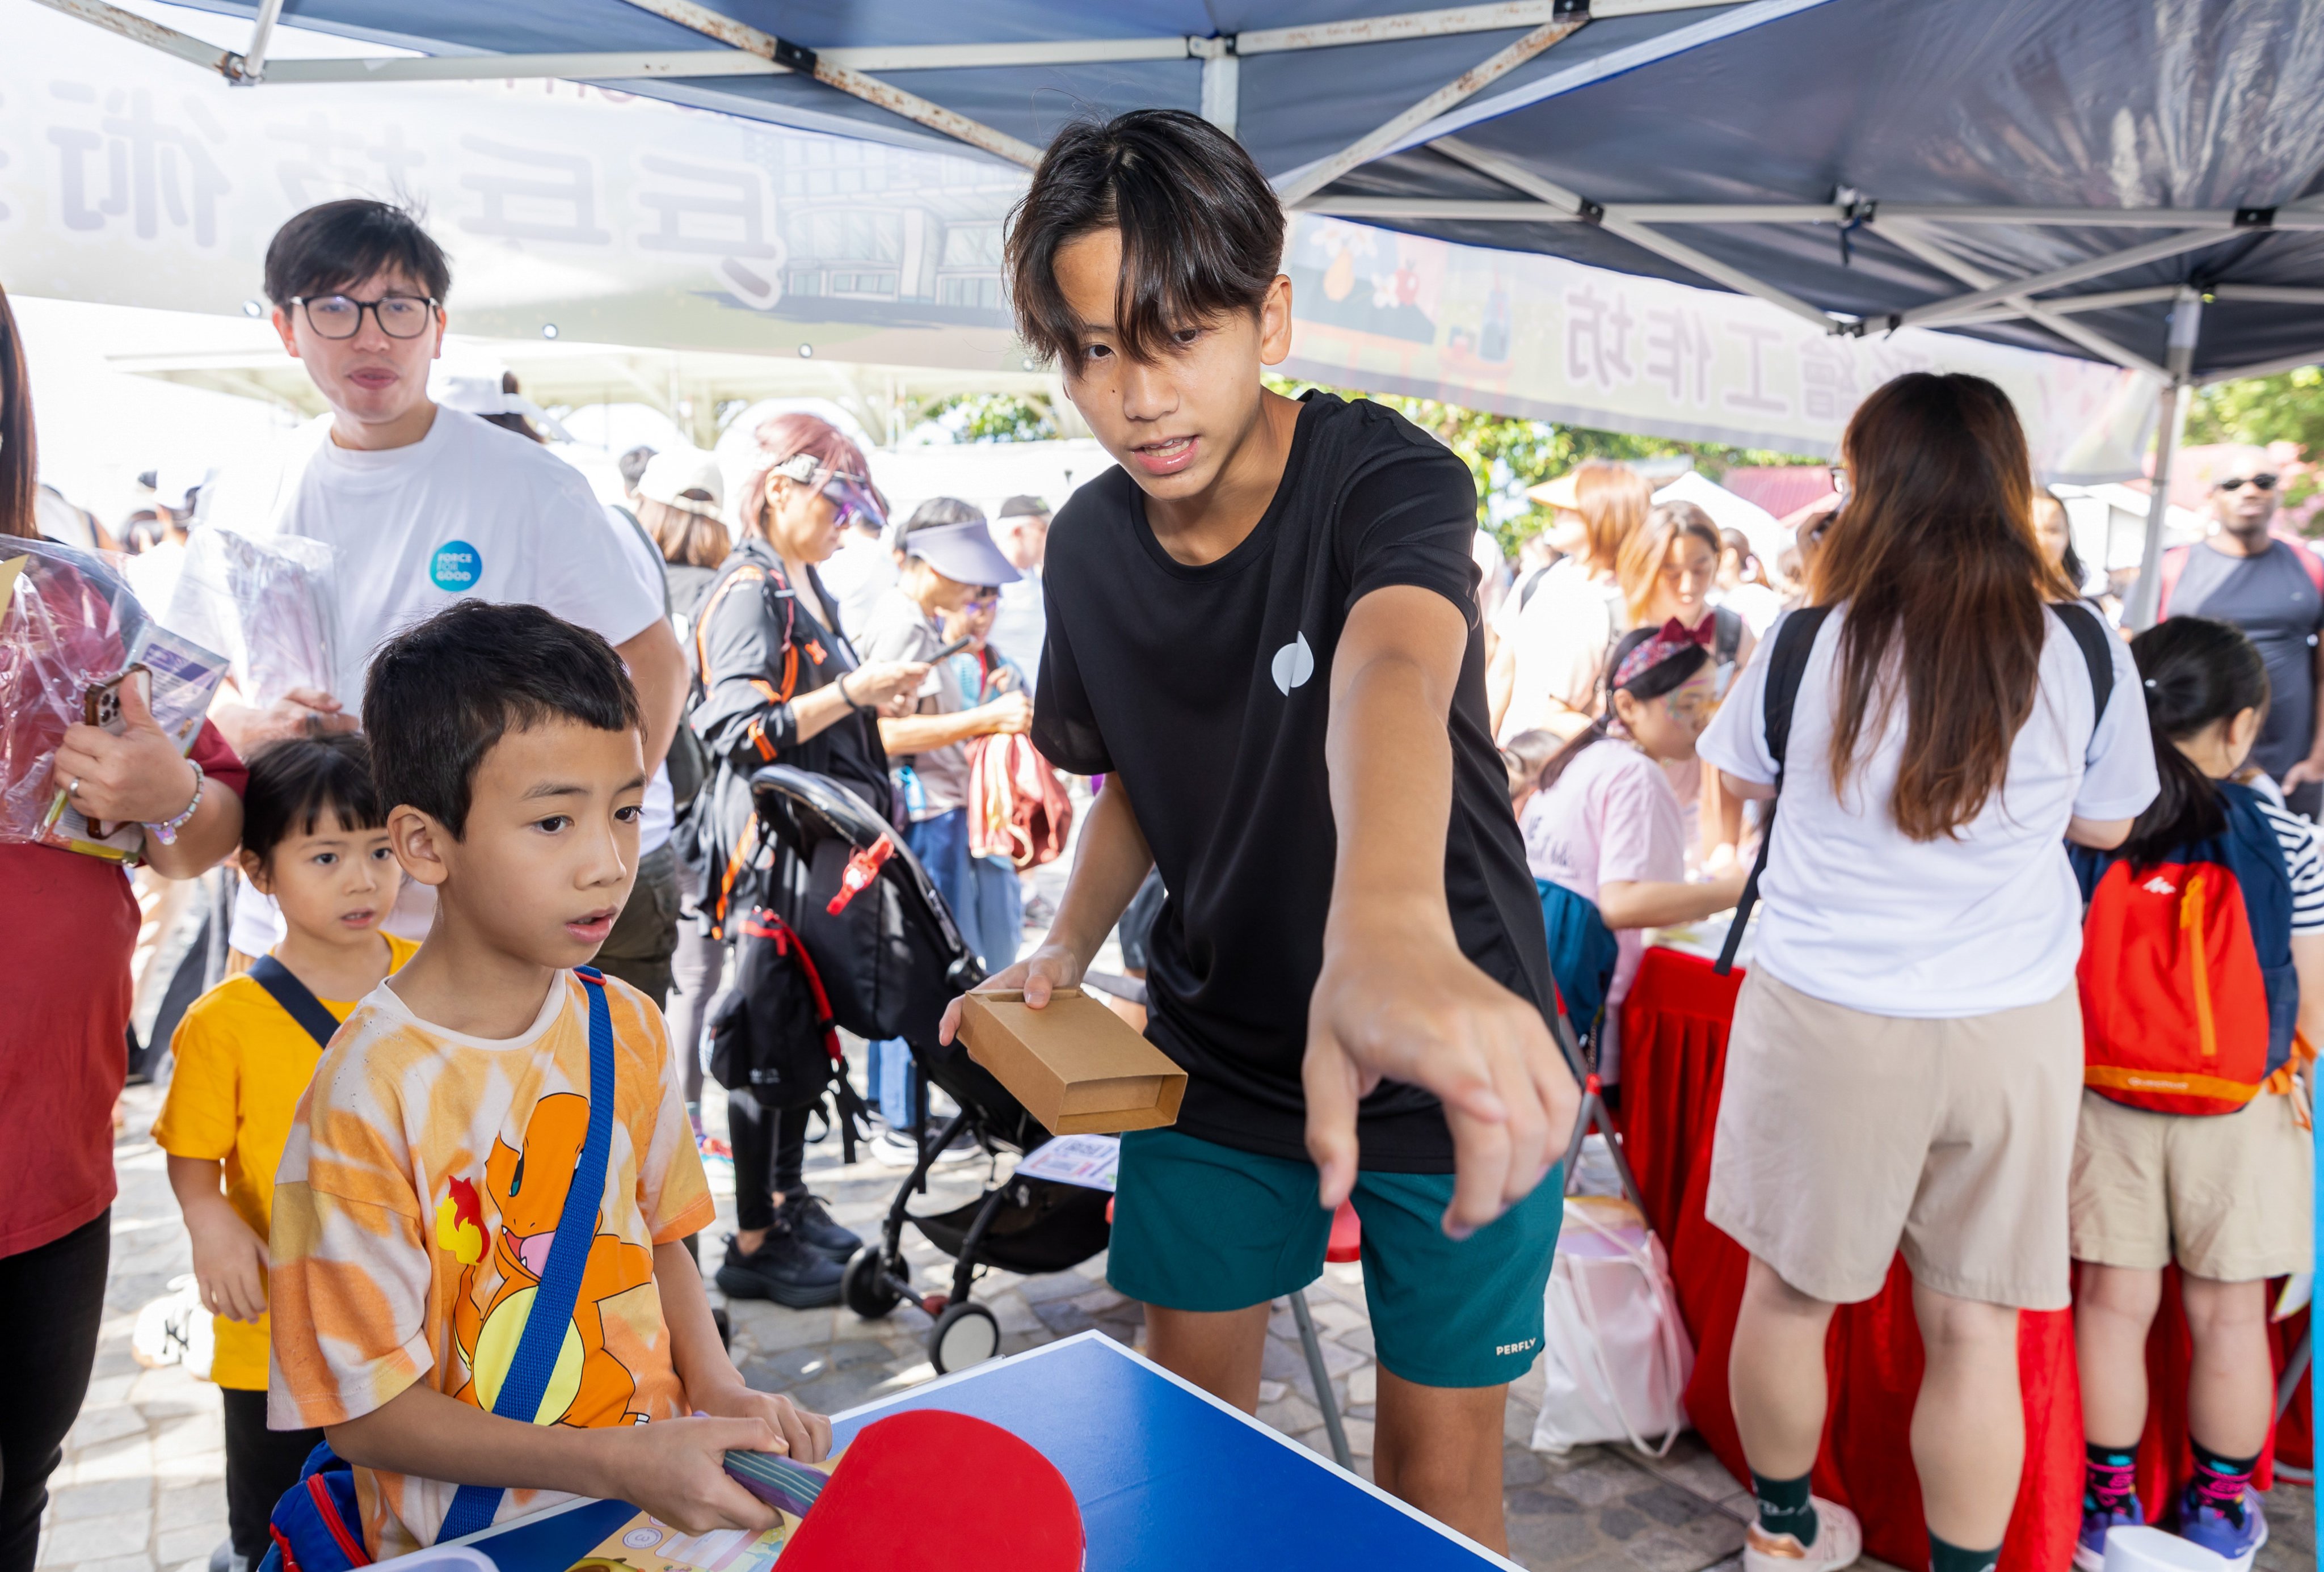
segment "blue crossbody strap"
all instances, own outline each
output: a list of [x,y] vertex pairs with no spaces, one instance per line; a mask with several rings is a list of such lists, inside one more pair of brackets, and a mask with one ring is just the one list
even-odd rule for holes
[[[589,1010],[590,1081],[588,1129],[541,1279],[515,1353],[492,1409],[496,1415],[532,1423],[565,1344],[595,1228],[611,1147],[615,1081],[613,1033],[603,974],[594,968],[581,967],[575,973],[586,984]],[[436,1540],[439,1545],[491,1525],[504,1494],[501,1488],[463,1485],[457,1492]]]

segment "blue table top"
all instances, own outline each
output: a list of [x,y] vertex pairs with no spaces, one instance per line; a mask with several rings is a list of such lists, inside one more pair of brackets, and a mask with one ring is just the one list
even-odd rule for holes
[[[885,1414],[925,1407],[963,1412],[1002,1426],[1040,1450],[1065,1475],[1079,1504],[1088,1538],[1088,1572],[1181,1572],[1194,1567],[1262,1566],[1286,1572],[1374,1564],[1414,1571],[1511,1567],[1312,1452],[1167,1373],[1099,1332],[1092,1331],[955,1374],[835,1418],[838,1443]],[[634,1512],[623,1503],[589,1502],[473,1540],[505,1572],[562,1572]]]

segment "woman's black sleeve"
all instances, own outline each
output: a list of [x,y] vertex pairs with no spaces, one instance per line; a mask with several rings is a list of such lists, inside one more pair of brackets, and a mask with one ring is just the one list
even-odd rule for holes
[[786,650],[786,630],[773,612],[763,570],[744,565],[715,588],[697,627],[696,658],[706,667],[706,694],[687,720],[708,752],[743,773],[770,761],[798,740],[793,704],[779,697]]

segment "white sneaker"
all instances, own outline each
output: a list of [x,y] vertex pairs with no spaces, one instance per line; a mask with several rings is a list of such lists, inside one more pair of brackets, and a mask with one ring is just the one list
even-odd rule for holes
[[1834,1572],[1855,1563],[1862,1552],[1862,1531],[1859,1521],[1850,1510],[1820,1497],[1811,1497],[1818,1516],[1818,1531],[1814,1545],[1803,1547],[1793,1534],[1769,1534],[1755,1521],[1748,1526],[1742,1558],[1743,1572]]
[[874,1133],[867,1143],[871,1154],[882,1165],[893,1168],[911,1168],[917,1164],[920,1151],[910,1135],[882,1126]]

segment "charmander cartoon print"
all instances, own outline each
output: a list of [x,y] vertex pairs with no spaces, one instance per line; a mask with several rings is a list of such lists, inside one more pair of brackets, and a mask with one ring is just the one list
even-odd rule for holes
[[[581,1095],[560,1093],[541,1098],[530,1113],[521,1153],[498,1138],[485,1167],[485,1194],[498,1217],[497,1233],[491,1230],[473,1181],[453,1177],[436,1209],[436,1243],[462,1264],[455,1316],[455,1335],[469,1374],[452,1395],[491,1411],[512,1361],[549,1255],[587,1129],[588,1101]],[[650,1253],[606,1231],[593,1238],[571,1321],[534,1422],[579,1425],[647,1421],[648,1414],[628,1411],[636,1389],[632,1373],[606,1348],[600,1301],[651,1279]],[[497,1285],[480,1307],[475,1291],[488,1237]]]

